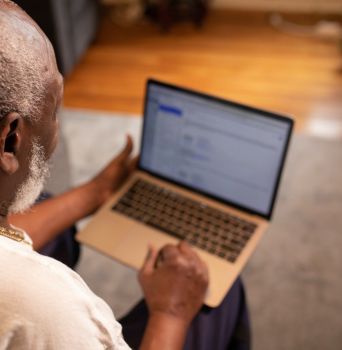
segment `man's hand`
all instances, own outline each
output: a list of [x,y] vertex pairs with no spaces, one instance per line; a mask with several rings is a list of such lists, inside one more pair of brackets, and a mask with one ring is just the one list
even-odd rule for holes
[[99,174],[88,183],[89,188],[91,188],[95,201],[97,207],[101,206],[122,184],[127,178],[135,168],[137,163],[137,158],[132,159],[130,156],[133,148],[133,144],[131,136],[127,136],[126,144],[124,148],[119,155],[114,158]]
[[190,247],[186,242],[181,242],[178,246],[167,245],[158,253],[155,249],[151,248],[144,264],[139,274],[139,280],[144,292],[146,301],[150,312],[150,316],[158,315],[169,316],[178,320],[187,327],[201,307],[203,302],[208,283],[208,271],[206,265]]

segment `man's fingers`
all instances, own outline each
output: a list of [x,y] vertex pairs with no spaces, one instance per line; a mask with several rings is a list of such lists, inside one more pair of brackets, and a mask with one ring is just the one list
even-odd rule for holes
[[181,252],[187,253],[191,252],[192,254],[193,250],[192,251],[191,246],[185,241],[183,240],[178,243],[178,246]]
[[128,168],[129,173],[133,172],[137,167],[138,165],[139,160],[139,156],[137,156],[133,158],[130,162]]
[[191,248],[190,244],[185,241],[181,241],[178,245],[178,247],[181,253],[185,254],[184,255],[198,259],[199,259],[198,254]]
[[196,252],[191,247],[186,241],[181,241],[178,245],[178,247],[181,253],[183,254],[193,261],[196,266],[203,272],[206,277],[208,277],[208,269],[206,264]]
[[122,162],[126,160],[129,156],[131,153],[133,149],[133,144],[132,137],[129,135],[128,134],[126,138],[126,142],[125,146],[118,156],[114,159],[118,162]]
[[158,251],[154,246],[150,245],[148,249],[148,252],[142,267],[141,272],[146,273],[152,273],[154,270],[155,266],[158,256]]
[[176,245],[168,244],[161,249],[161,253],[165,261],[168,260],[175,258],[178,254],[179,256],[179,250]]

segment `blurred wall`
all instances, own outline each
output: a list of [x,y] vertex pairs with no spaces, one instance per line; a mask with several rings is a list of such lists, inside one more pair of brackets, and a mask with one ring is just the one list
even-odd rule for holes
[[297,12],[312,13],[342,13],[342,0],[212,0],[213,7],[254,10],[271,11]]

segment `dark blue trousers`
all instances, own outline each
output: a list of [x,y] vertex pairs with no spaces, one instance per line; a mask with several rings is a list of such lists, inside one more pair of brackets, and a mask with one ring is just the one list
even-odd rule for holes
[[[251,347],[251,339],[248,312],[244,289],[240,277],[234,284],[219,307],[215,308],[203,307],[193,321],[188,332],[184,348],[184,350],[249,350]],[[80,251],[79,243],[75,239],[76,228],[72,227],[66,230],[42,249],[40,253],[54,258],[64,263],[71,268],[75,267],[79,257]],[[141,300],[120,322],[123,327],[123,334],[126,341],[133,349],[138,349],[144,333],[148,318],[148,310],[145,302]],[[52,197],[48,194],[43,194],[39,199],[39,201]]]

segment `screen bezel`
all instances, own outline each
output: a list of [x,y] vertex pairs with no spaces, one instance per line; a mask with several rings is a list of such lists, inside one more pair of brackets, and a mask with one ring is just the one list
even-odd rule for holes
[[146,118],[149,90],[150,86],[154,85],[166,88],[192,96],[204,98],[209,101],[213,101],[223,105],[233,107],[245,111],[253,112],[274,120],[285,122],[289,126],[280,163],[278,169],[277,176],[273,190],[272,196],[268,210],[266,214],[261,212],[244,206],[197,189],[161,175],[143,167],[141,163],[141,157],[139,158],[138,169],[159,179],[166,181],[214,200],[232,206],[237,209],[262,217],[268,220],[272,218],[273,211],[278,191],[283,170],[294,125],[294,121],[289,117],[242,104],[200,92],[152,79],[148,79],[146,83],[143,114],[143,125],[140,149],[140,154],[143,154],[144,145],[144,141],[146,133]]

